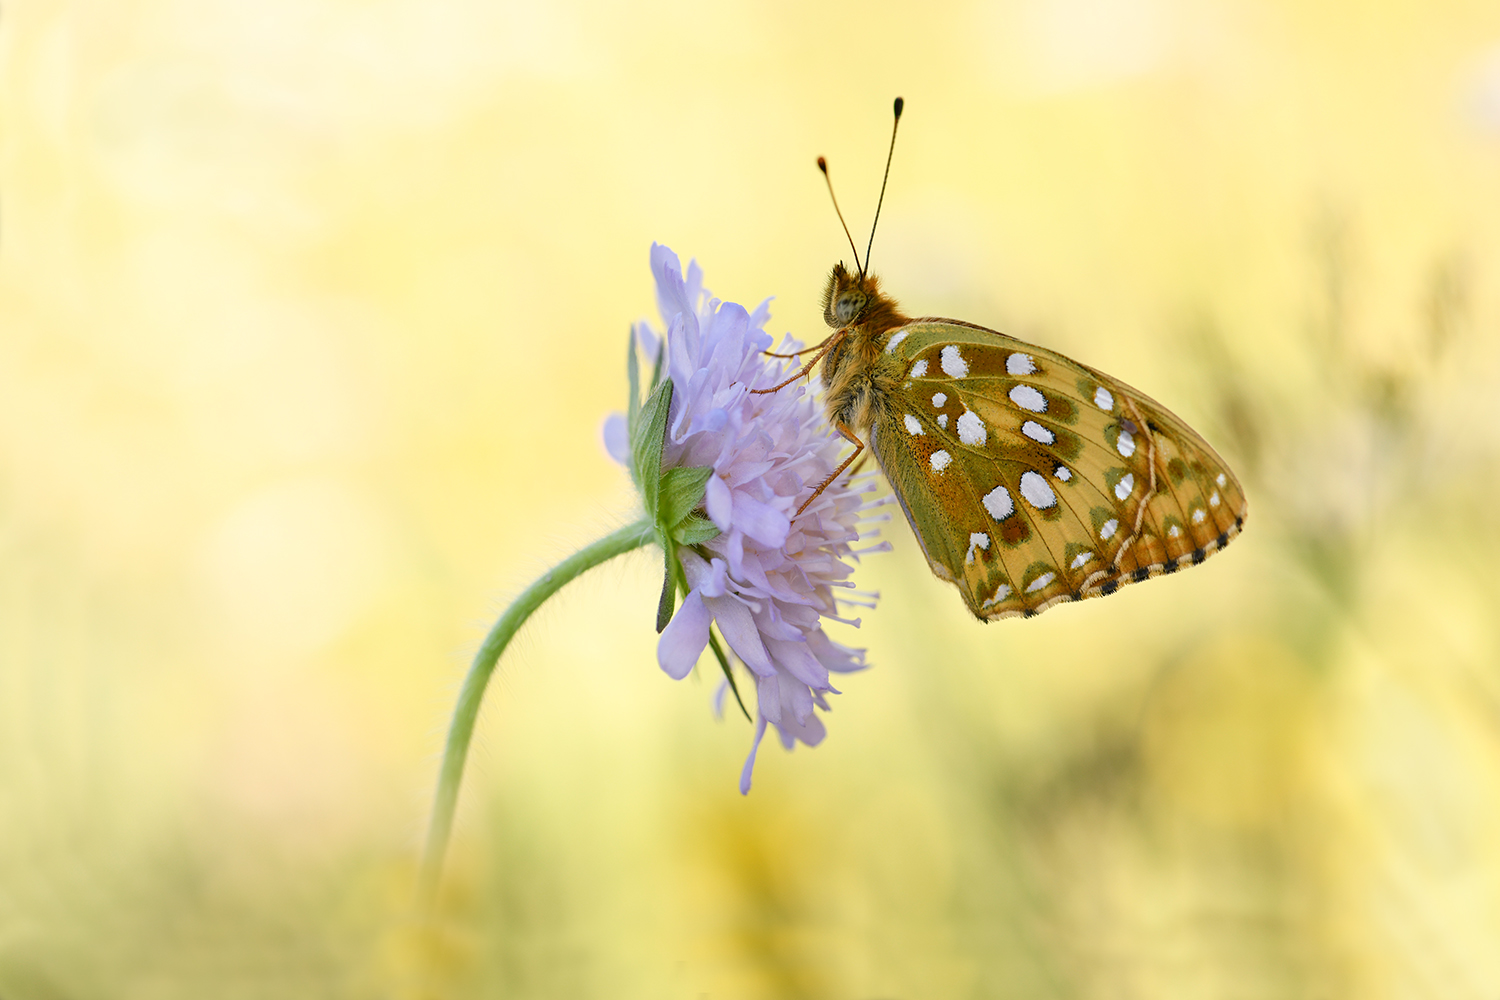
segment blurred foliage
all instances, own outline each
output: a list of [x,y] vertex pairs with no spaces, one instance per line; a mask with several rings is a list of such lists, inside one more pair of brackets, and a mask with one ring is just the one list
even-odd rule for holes
[[[1500,11],[1481,6],[1074,1],[825,11],[783,4],[717,9],[383,3],[25,5],[0,30],[0,986],[4,1000],[211,997],[1500,997],[1500,519],[1499,348]],[[438,920],[419,925],[410,909],[415,860],[445,720],[469,653],[507,597],[557,558],[630,517],[628,482],[596,443],[605,412],[624,406],[617,347],[627,322],[650,312],[649,241],[698,257],[716,294],[752,303],[777,292],[773,329],[815,335],[820,278],[843,249],[812,159],[828,153],[856,231],[877,192],[890,96],[909,101],[874,261],[902,303],[1044,341],[1139,386],[1194,423],[1243,476],[1252,505],[1244,537],[1203,567],[1029,620],[983,628],[927,570],[902,524],[858,579],[885,596],[856,634],[876,668],[849,679],[816,751],[763,751],[751,796],[735,791],[749,727],[709,713],[714,668],[674,685],[654,667],[655,556],[619,560],[569,587],[507,652],[482,723]]]

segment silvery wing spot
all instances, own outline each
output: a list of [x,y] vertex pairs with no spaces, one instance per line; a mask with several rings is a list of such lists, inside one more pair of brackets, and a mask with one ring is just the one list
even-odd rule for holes
[[[874,422],[871,443],[935,574],[957,584],[970,610],[983,620],[1035,614],[1057,603],[1110,594],[1121,586],[1202,561],[1238,534],[1246,512],[1245,494],[1221,458],[1186,424],[1144,394],[1062,355],[968,323],[921,319],[896,330],[886,343],[905,378],[892,396],[892,413]],[[906,415],[920,424],[922,434],[910,433]]]

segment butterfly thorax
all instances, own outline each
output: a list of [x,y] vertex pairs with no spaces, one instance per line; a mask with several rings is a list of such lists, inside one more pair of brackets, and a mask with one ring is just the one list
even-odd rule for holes
[[850,274],[842,263],[832,270],[824,297],[824,319],[835,331],[822,367],[822,380],[827,389],[825,399],[829,419],[858,431],[867,429],[901,379],[901,366],[881,351],[891,331],[910,322],[894,300],[880,292],[878,279],[871,275]]

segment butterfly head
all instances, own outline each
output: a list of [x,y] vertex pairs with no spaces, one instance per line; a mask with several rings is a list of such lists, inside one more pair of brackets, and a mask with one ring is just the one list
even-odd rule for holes
[[824,312],[825,320],[829,326],[838,329],[855,325],[868,310],[871,304],[879,298],[878,279],[856,273],[851,274],[842,262],[834,266],[825,290],[824,301]]

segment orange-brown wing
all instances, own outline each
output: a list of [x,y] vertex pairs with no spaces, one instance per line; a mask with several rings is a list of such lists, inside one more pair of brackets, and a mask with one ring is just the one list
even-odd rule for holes
[[935,574],[956,583],[972,613],[984,620],[1035,614],[1059,602],[1108,595],[1121,586],[1201,562],[1240,532],[1247,509],[1244,491],[1228,467],[1197,433],[1159,404],[1123,383],[1061,355],[989,330],[949,320],[917,320],[890,333],[882,362],[887,371],[899,373],[898,388],[886,394],[869,433],[874,450]]

